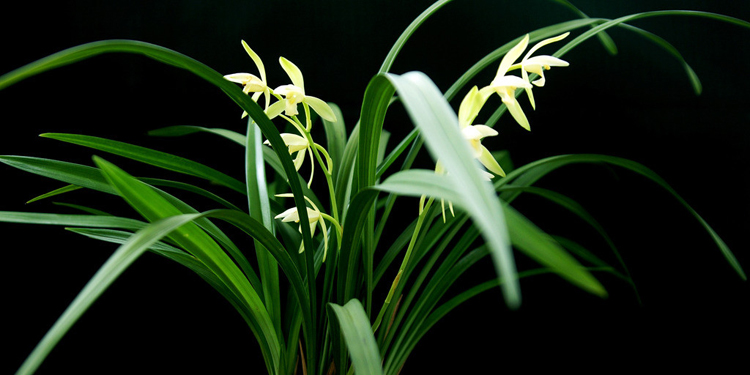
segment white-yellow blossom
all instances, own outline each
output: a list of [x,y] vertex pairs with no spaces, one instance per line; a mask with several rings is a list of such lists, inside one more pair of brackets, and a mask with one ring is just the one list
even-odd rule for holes
[[[310,187],[313,179],[314,171],[314,157],[313,152],[310,148],[310,144],[306,138],[295,134],[287,133],[281,133],[280,135],[285,144],[288,148],[289,154],[292,155],[296,152],[297,154],[294,160],[294,165],[296,170],[300,169],[305,159],[305,155],[309,153],[311,162],[311,172],[307,187]],[[263,144],[270,145],[270,143],[267,139]]]
[[[556,57],[547,55],[530,56],[540,48],[548,44],[556,42],[561,40],[568,36],[570,32],[567,32],[558,36],[546,39],[536,44],[529,50],[520,63],[522,71],[522,76],[524,80],[529,81],[528,73],[535,73],[540,77],[531,83],[539,87],[543,87],[546,81],[544,74],[544,70],[549,70],[553,67],[564,67],[569,66],[569,63]],[[531,105],[535,110],[535,103],[531,87],[525,89]]]
[[271,105],[267,113],[270,119],[283,112],[288,116],[295,116],[299,114],[297,107],[298,104],[305,103],[324,119],[332,122],[336,122],[336,117],[333,111],[327,103],[316,97],[306,95],[304,85],[304,80],[301,72],[297,66],[283,57],[279,57],[279,62],[291,80],[293,84],[279,86],[274,91],[275,94],[284,96],[284,99]]
[[[256,102],[263,93],[265,96],[266,106],[270,105],[270,89],[267,84],[265,69],[261,59],[249,46],[244,40],[241,40],[243,47],[254,62],[260,74],[260,78],[253,74],[247,73],[237,73],[226,75],[223,77],[230,81],[241,84],[243,87],[243,92],[247,94],[253,92],[252,100]],[[247,112],[243,112],[242,117],[243,118],[247,116]]]
[[[306,207],[310,229],[311,237],[314,236],[316,227],[320,225],[323,234],[324,248],[323,262],[326,259],[328,247],[328,242],[327,229],[323,215],[313,203],[306,196],[305,198],[313,207]],[[293,207],[274,217],[276,219],[282,219],[282,222],[292,222],[299,223],[300,219],[298,209],[297,207]],[[286,194],[278,194],[277,197],[293,197],[293,195],[288,193]],[[302,253],[304,250],[304,240],[300,246],[299,252]],[[301,226],[299,230],[301,234]]]
[[[481,144],[481,140],[485,137],[498,135],[497,131],[485,125],[471,125],[486,101],[491,92],[486,91],[482,93],[475,85],[467,94],[462,101],[459,107],[458,116],[458,123],[463,137],[469,144],[472,150],[474,157],[478,159],[483,166],[493,173],[504,177],[505,173],[497,161],[491,154],[486,147]],[[439,174],[447,173],[439,159],[436,165],[435,172]],[[495,175],[481,170],[483,178],[490,181]],[[441,198],[441,206],[443,217],[443,221],[445,221],[445,202]],[[449,201],[449,208],[453,216],[454,213],[452,203]]]
[[526,80],[520,77],[512,75],[506,75],[514,63],[521,55],[528,45],[528,33],[522,40],[507,53],[502,59],[496,75],[490,85],[480,90],[484,96],[490,93],[497,93],[515,120],[523,127],[527,130],[530,130],[530,125],[524,113],[515,97],[515,92],[517,88],[532,88],[531,84]]

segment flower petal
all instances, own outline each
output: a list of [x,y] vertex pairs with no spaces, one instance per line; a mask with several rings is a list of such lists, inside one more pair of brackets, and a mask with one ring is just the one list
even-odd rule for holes
[[304,82],[302,74],[299,68],[294,64],[290,61],[283,57],[280,57],[279,60],[280,64],[290,78],[294,85],[300,88],[304,91]]
[[483,95],[475,85],[467,94],[462,101],[459,107],[458,116],[458,120],[460,128],[464,128],[472,123],[483,106],[488,96]]
[[497,77],[491,82],[490,86],[496,89],[506,87],[515,87],[528,88],[532,87],[530,83],[522,78],[517,76],[511,75],[506,76]]
[[335,115],[333,111],[329,105],[321,99],[314,97],[306,95],[303,102],[309,105],[319,115],[324,119],[330,122],[336,122],[337,120]]
[[535,51],[544,46],[551,43],[556,42],[565,38],[571,33],[567,32],[566,33],[559,35],[558,36],[546,39],[536,44],[530,49],[525,57],[525,59],[532,55]]
[[243,84],[243,85],[253,77],[258,78],[253,75],[248,73],[235,73],[233,74],[225,75],[224,78],[232,82]]
[[270,105],[266,111],[266,114],[270,120],[276,117],[284,111],[285,107],[285,100],[281,100],[274,103],[274,104]]
[[553,56],[545,55],[538,55],[540,56],[535,56],[528,59],[523,62],[524,66],[530,65],[547,66],[566,67],[570,65],[567,61],[557,58]]
[[505,178],[505,173],[497,161],[486,148],[482,145],[482,152],[478,159],[482,164],[486,168],[490,171]]
[[264,65],[262,61],[258,55],[252,50],[244,40],[241,40],[242,45],[250,57],[251,57],[259,71],[261,76],[261,80],[266,84],[266,77]]
[[505,75],[510,67],[521,55],[528,45],[529,36],[530,35],[526,34],[519,43],[510,50],[503,58],[500,63],[496,77],[499,77]]
[[514,97],[506,95],[502,97],[503,101],[506,105],[509,111],[516,121],[525,129],[530,131],[530,126],[528,121],[524,113],[519,104]]
[[283,222],[295,221],[299,221],[299,217],[296,206],[292,208],[288,209],[280,214],[274,217],[274,219],[276,219],[283,218]]
[[307,140],[303,137],[295,134],[289,133],[281,133],[280,135],[283,140],[287,146],[291,147],[295,147],[295,151],[300,149],[307,148],[309,144]]
[[480,134],[482,138],[490,136],[497,136],[498,132],[492,128],[488,126],[484,125],[474,125],[473,128]]

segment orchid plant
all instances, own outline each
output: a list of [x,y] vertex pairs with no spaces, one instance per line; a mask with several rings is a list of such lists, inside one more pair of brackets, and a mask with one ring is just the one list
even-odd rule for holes
[[[581,18],[529,32],[500,46],[468,70],[443,94],[424,73],[393,74],[388,71],[405,42],[423,22],[449,1],[440,0],[421,14],[403,33],[366,89],[358,123],[347,132],[339,107],[313,95],[317,88],[306,86],[301,68],[282,56],[277,60],[289,80],[273,89],[262,59],[243,39],[240,43],[256,67],[254,73],[222,74],[191,58],[159,46],[130,40],[111,40],[91,43],[65,50],[0,76],[0,90],[48,70],[106,52],[139,53],[167,64],[183,68],[223,90],[243,111],[241,118],[247,118],[245,134],[226,129],[174,126],[152,131],[154,136],[178,136],[205,131],[245,149],[244,182],[190,159],[127,143],[85,135],[51,133],[42,136],[204,179],[245,196],[244,208],[210,190],[185,182],[136,177],[97,155],[92,166],[26,156],[1,156],[0,162],[67,184],[34,200],[58,197],[80,188],[120,196],[141,218],[115,217],[93,207],[74,206],[83,212],[77,215],[0,211],[0,221],[65,226],[84,237],[121,244],[44,337],[18,370],[18,374],[32,374],[80,316],[136,258],[149,250],[192,270],[232,304],[256,337],[269,374],[397,374],[422,337],[449,312],[481,292],[500,287],[508,308],[520,306],[519,278],[537,272],[552,272],[593,295],[605,296],[607,292],[591,271],[610,272],[633,284],[625,265],[592,264],[592,252],[549,236],[511,205],[521,193],[537,194],[571,211],[599,230],[597,222],[569,197],[531,185],[551,171],[575,163],[606,163],[634,171],[664,187],[706,228],[727,260],[744,280],[744,272],[727,246],[706,223],[664,180],[640,163],[603,155],[568,155],[546,158],[513,169],[486,146],[505,112],[524,129],[531,130],[523,97],[536,109],[533,92],[547,85],[546,70],[570,66],[561,56],[595,35],[609,49],[614,45],[605,30],[621,25],[665,47],[669,45],[657,36],[624,23],[641,18],[674,15],[702,16],[750,28],[750,22],[704,12],[666,11],[640,13],[615,19],[590,18],[567,3]],[[388,107],[400,100],[416,128],[389,151],[383,141]],[[447,292],[470,266],[490,256],[498,277],[446,299]],[[383,235],[398,198],[421,197],[413,206],[416,216],[392,239]],[[182,190],[213,201],[216,209],[200,212],[172,194]],[[241,248],[214,221],[228,222],[252,238],[255,247]],[[537,261],[544,269],[517,271],[513,248]],[[434,170],[412,168],[424,144],[435,163]],[[323,172],[327,192],[313,192],[314,176]],[[475,82],[479,72],[498,67],[491,82]],[[323,127],[327,142],[314,139],[318,125]],[[473,124],[481,113],[493,113],[484,124]],[[550,49],[557,44],[562,46],[550,55],[537,54],[542,48]],[[456,113],[450,103],[464,91]],[[299,172],[309,168],[306,180]],[[490,100],[497,93],[501,103]]]

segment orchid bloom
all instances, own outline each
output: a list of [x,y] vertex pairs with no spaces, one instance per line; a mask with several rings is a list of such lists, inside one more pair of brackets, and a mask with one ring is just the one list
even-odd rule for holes
[[[310,152],[310,159],[313,161],[313,153],[310,147],[310,145],[307,139],[299,135],[288,133],[281,133],[280,135],[285,144],[288,148],[289,153],[291,155],[297,152],[294,162],[295,169],[298,171],[304,162],[306,153]],[[311,172],[307,187],[310,187],[313,179],[314,169],[315,162],[311,162]],[[270,142],[267,140],[263,143],[270,146]]]
[[501,61],[496,76],[490,84],[490,85],[480,90],[484,96],[493,92],[499,95],[513,117],[523,128],[530,131],[530,125],[524,113],[515,97],[515,90],[518,88],[531,88],[532,86],[528,81],[520,77],[512,75],[506,75],[515,61],[519,58],[528,45],[528,33],[524,38],[505,55]]
[[[223,77],[230,81],[243,85],[243,92],[246,94],[253,92],[252,100],[257,102],[262,93],[265,95],[266,106],[268,107],[270,100],[270,89],[267,84],[264,66],[260,58],[248,45],[244,40],[241,40],[242,45],[255,64],[260,74],[260,78],[250,73],[237,73],[226,75]],[[242,117],[243,118],[247,116],[247,112],[243,112]]]
[[464,137],[469,143],[474,153],[474,157],[478,159],[485,168],[497,175],[504,176],[506,175],[496,160],[487,149],[481,143],[481,139],[488,136],[497,136],[498,132],[486,125],[471,125],[486,101],[490,93],[486,92],[482,93],[475,85],[465,97],[462,101],[459,107],[458,118],[459,127]]
[[[536,73],[540,78],[530,83],[542,88],[546,81],[544,75],[544,70],[550,70],[552,66],[559,67],[564,67],[569,66],[569,63],[561,59],[547,55],[542,55],[529,57],[540,48],[548,44],[556,42],[561,40],[568,36],[570,32],[567,32],[558,36],[546,39],[536,44],[529,50],[520,63],[522,71],[522,76],[524,80],[529,81],[528,73]],[[531,87],[525,88],[525,90],[532,106],[535,110],[535,103]]]
[[[324,249],[323,262],[326,259],[328,247],[328,243],[327,228],[322,214],[309,198],[305,197],[305,198],[312,206],[312,208],[306,207],[310,228],[311,238],[315,233],[315,228],[320,224],[323,235],[324,241]],[[274,217],[276,219],[282,219],[282,222],[292,222],[299,223],[300,219],[298,209],[299,208],[295,207],[289,209]],[[290,192],[285,194],[278,194],[277,197],[294,197]],[[299,253],[304,252],[304,240],[300,246]],[[301,226],[299,230],[301,234]]]
[[297,104],[304,103],[308,105],[319,115],[326,120],[333,122],[337,121],[333,111],[327,103],[318,98],[311,96],[305,94],[304,84],[304,80],[301,72],[297,66],[283,57],[279,57],[279,61],[282,67],[290,78],[293,84],[279,86],[273,91],[277,94],[284,96],[284,99],[271,105],[267,112],[269,118],[273,118],[283,111],[287,116],[294,116],[298,115]]
[[[491,92],[485,91],[483,94],[475,85],[464,98],[459,106],[458,119],[459,127],[463,136],[468,142],[472,149],[474,157],[478,159],[483,166],[493,173],[504,177],[505,173],[497,161],[486,148],[481,143],[481,139],[488,136],[495,136],[499,133],[486,125],[471,125],[486,101]],[[436,164],[435,172],[439,174],[446,173],[441,162],[439,160]],[[488,181],[492,179],[494,175],[488,172],[482,171],[484,178]],[[445,202],[441,198],[441,205],[443,216],[443,220],[445,223]],[[449,202],[449,208],[453,216],[454,214],[452,202]]]

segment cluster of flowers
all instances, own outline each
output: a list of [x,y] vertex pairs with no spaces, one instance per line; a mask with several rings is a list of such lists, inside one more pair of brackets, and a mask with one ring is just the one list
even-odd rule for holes
[[[463,136],[469,143],[475,156],[486,169],[493,173],[482,171],[488,181],[496,175],[504,177],[505,173],[490,152],[480,142],[485,137],[498,135],[497,131],[486,125],[471,125],[488,99],[492,94],[497,93],[516,122],[526,130],[530,130],[529,122],[516,98],[515,92],[519,88],[524,88],[531,105],[535,110],[535,103],[532,91],[534,85],[540,87],[544,86],[545,82],[544,70],[548,70],[553,66],[560,67],[569,66],[568,62],[549,55],[530,56],[540,48],[548,44],[559,41],[567,37],[570,33],[565,33],[558,36],[544,40],[534,45],[518,63],[516,62],[528,45],[529,38],[528,34],[502,58],[496,75],[489,85],[481,89],[475,86],[469,91],[460,104],[458,114],[458,123]],[[434,170],[440,174],[446,173],[439,159]],[[521,69],[521,77],[507,74],[511,71]],[[539,78],[533,81],[530,80],[529,73],[537,74]],[[445,202],[441,200],[443,218],[445,222]],[[454,213],[452,203],[448,203],[452,215]],[[423,198],[420,204],[420,212],[423,210]]]
[[[273,89],[268,85],[264,65],[259,56],[242,40],[242,45],[257,67],[260,77],[249,73],[236,73],[223,76],[227,80],[241,84],[244,93],[248,94],[252,93],[252,99],[257,102],[263,94],[265,101],[265,112],[269,119],[281,117],[294,126],[299,134],[285,133],[280,134],[291,155],[297,154],[294,160],[295,169],[299,170],[304,162],[306,154],[310,157],[311,172],[308,182],[310,188],[313,179],[315,160],[315,153],[324,153],[328,164],[323,167],[329,176],[331,171],[330,158],[324,148],[313,141],[310,134],[311,129],[310,108],[322,118],[332,122],[336,122],[336,117],[330,106],[323,100],[306,94],[303,76],[299,68],[290,61],[283,57],[279,57],[279,63],[291,80],[292,84],[283,85]],[[338,226],[337,220],[332,217],[321,212],[318,208],[309,198],[305,197],[311,207],[305,207],[309,219],[311,235],[314,235],[316,227],[320,226],[323,233],[326,255],[328,248],[327,229],[324,219],[331,221]],[[286,222],[300,222],[298,208],[294,207],[283,212],[274,218]],[[298,107],[301,103],[305,113],[305,124],[296,118],[299,113]],[[291,194],[279,194],[278,197],[291,197]],[[278,100],[271,105],[271,96]],[[304,251],[304,244],[301,244],[299,252]],[[247,113],[243,111],[242,118],[246,117]]]
[[[487,125],[471,125],[491,94],[497,93],[513,117],[523,128],[530,130],[530,125],[514,94],[519,87],[524,89],[533,108],[535,103],[532,91],[533,86],[543,87],[545,83],[544,70],[548,70],[553,66],[568,66],[567,62],[558,58],[546,55],[532,56],[540,47],[564,39],[568,33],[541,41],[533,46],[520,61],[515,63],[526,49],[529,39],[528,34],[503,57],[495,77],[489,85],[481,89],[474,85],[461,102],[458,113],[458,122],[462,134],[472,148],[474,155],[489,172],[483,172],[488,181],[496,175],[505,176],[504,172],[494,157],[480,142],[484,137],[495,136],[499,133]],[[279,57],[279,63],[293,83],[271,89],[267,83],[264,65],[260,57],[242,40],[242,45],[258,69],[260,77],[249,73],[238,73],[226,75],[227,80],[241,84],[246,95],[252,93],[252,99],[257,102],[263,94],[265,101],[265,112],[269,119],[281,117],[294,126],[300,134],[282,133],[281,136],[291,155],[297,154],[294,160],[295,169],[299,170],[303,163],[306,155],[310,156],[311,172],[307,187],[312,183],[316,153],[320,152],[326,156],[327,165],[320,163],[329,178],[332,168],[326,149],[312,141],[311,132],[310,108],[326,121],[336,121],[335,114],[325,101],[305,93],[304,80],[300,69],[294,64],[283,57]],[[306,208],[310,223],[310,231],[314,234],[315,229],[319,224],[323,233],[326,253],[328,248],[327,232],[325,220],[332,221],[340,231],[340,226],[337,219],[321,212],[309,198],[305,197],[311,206]],[[274,217],[285,222],[300,222],[298,207],[293,207]],[[299,104],[303,106],[305,114],[305,125],[297,119]],[[436,173],[446,173],[439,159],[435,169]],[[522,76],[508,75],[511,71],[520,69]],[[539,78],[531,81],[528,73],[538,74]],[[445,220],[445,205],[442,201],[443,220]],[[280,194],[279,197],[290,197],[290,194]],[[449,202],[450,211],[453,215],[453,205]],[[271,96],[276,98],[277,102],[271,103]],[[423,198],[420,204],[420,212],[423,210]],[[305,249],[301,245],[300,252]],[[243,119],[248,113],[243,113]]]

